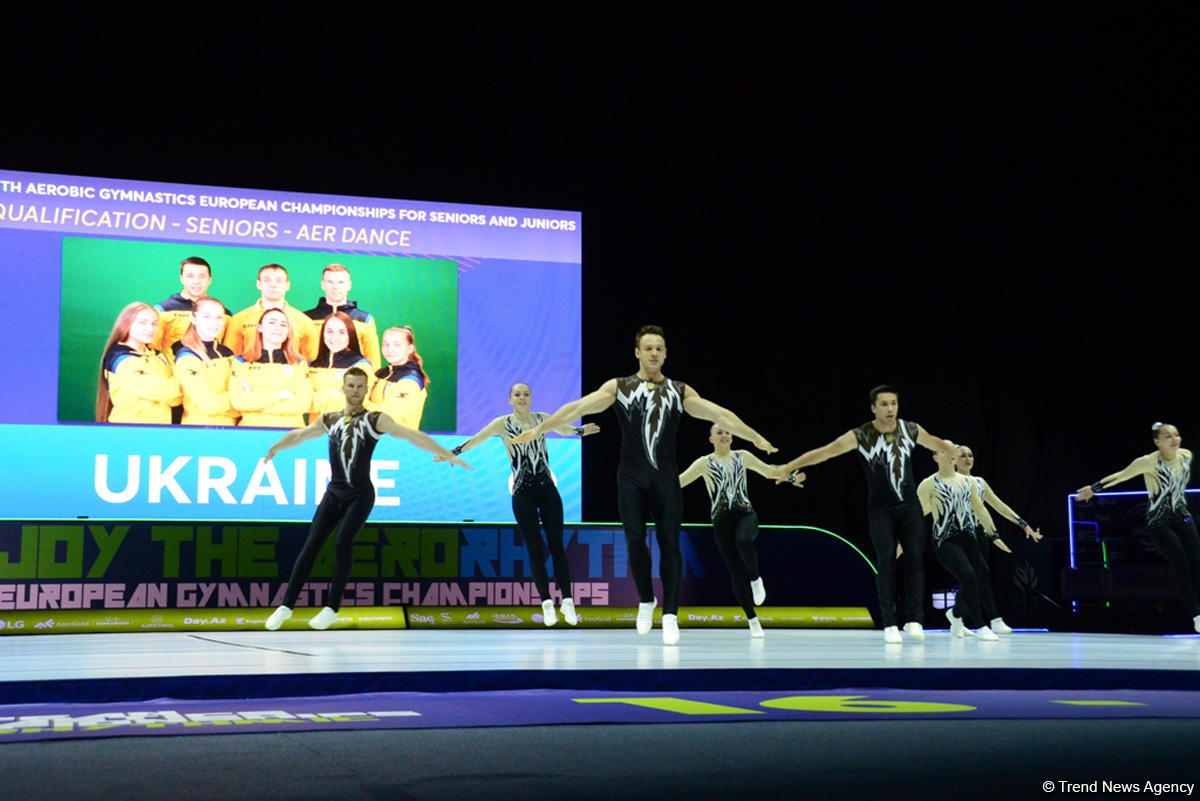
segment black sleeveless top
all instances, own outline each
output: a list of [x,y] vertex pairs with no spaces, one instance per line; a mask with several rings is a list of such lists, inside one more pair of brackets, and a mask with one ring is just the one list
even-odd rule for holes
[[868,502],[873,504],[896,505],[916,502],[916,485],[912,470],[911,456],[915,447],[919,426],[915,423],[898,420],[895,431],[881,434],[870,421],[854,430],[858,446],[857,451],[863,466],[868,486]]
[[640,479],[669,475],[677,479],[676,456],[676,438],[682,414],[686,383],[665,378],[657,383],[632,376],[617,379],[617,397],[614,406],[622,436],[622,442],[619,475]]
[[378,428],[379,412],[365,412],[355,415],[348,415],[343,412],[325,413],[321,416],[322,424],[329,436],[329,458],[331,469],[330,487],[353,488],[373,491],[370,475],[371,456],[379,439],[384,434]]

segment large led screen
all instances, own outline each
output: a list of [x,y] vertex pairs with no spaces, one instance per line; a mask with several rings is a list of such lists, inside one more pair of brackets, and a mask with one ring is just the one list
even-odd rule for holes
[[[416,348],[398,358],[419,361],[419,388],[419,402],[409,423],[451,448],[505,412],[512,383],[530,384],[536,410],[551,410],[580,395],[581,317],[580,214],[570,212],[225,188],[0,171],[0,270],[9,380],[0,383],[0,427],[5,457],[0,463],[0,516],[6,519],[303,520],[310,517],[330,475],[325,440],[311,441],[264,464],[261,458],[287,425],[312,419],[322,387],[314,385],[312,406],[300,413],[299,383],[265,388],[281,397],[278,416],[237,412],[232,420],[201,413],[202,400],[153,397],[158,370],[173,374],[202,360],[174,362],[192,315],[179,303],[204,292],[224,305],[216,343],[243,355],[269,317],[264,310],[284,305],[293,353],[305,360],[276,371],[299,382],[298,372],[347,355],[365,368],[385,398],[399,342]],[[472,472],[450,467],[406,443],[388,438],[375,451],[372,467],[378,498],[373,519],[401,521],[510,521],[507,454],[497,438],[467,453]],[[113,367],[112,335],[138,325],[137,301],[156,309],[155,347],[164,353],[160,363],[106,374],[139,401],[99,413],[97,399],[109,397],[100,387],[105,354]],[[550,437],[551,462],[569,520],[581,517],[579,440]],[[356,354],[330,354],[322,321],[334,307],[351,319]]]

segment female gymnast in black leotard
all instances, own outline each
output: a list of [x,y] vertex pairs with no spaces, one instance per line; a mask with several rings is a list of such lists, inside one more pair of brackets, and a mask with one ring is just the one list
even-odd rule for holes
[[[509,400],[514,413],[496,418],[476,434],[452,450],[456,455],[468,451],[494,435],[502,438],[513,468],[509,483],[514,515],[529,553],[529,567],[542,600],[543,620],[546,626],[556,625],[557,617],[545,565],[546,555],[541,532],[543,526],[554,569],[555,579],[562,596],[560,607],[565,621],[573,626],[579,622],[573,600],[569,568],[563,544],[563,507],[549,463],[545,437],[540,436],[529,442],[514,444],[513,439],[544,421],[550,415],[540,412],[530,412],[531,390],[527,384],[518,383],[511,386]],[[578,427],[563,425],[551,430],[567,436],[585,436],[599,432],[599,425],[588,424]]]
[[[974,564],[979,575],[981,609],[985,618],[989,619],[989,626],[996,634],[1009,634],[1013,630],[1002,618],[995,600],[986,550],[989,542],[1007,553],[1013,552],[994,532],[989,535],[982,523],[977,520],[976,533],[981,549],[980,560]],[[1043,536],[1001,500],[982,477],[972,475],[974,456],[970,447],[960,446],[956,455],[955,469],[975,482],[977,491],[983,502],[994,509],[1002,516],[1023,530],[1027,538],[1039,542]]]
[[[713,453],[696,459],[679,477],[681,488],[703,477],[710,501],[715,542],[729,572],[735,597],[746,615],[752,637],[763,637],[764,633],[754,608],[765,603],[766,594],[764,583],[760,573],[755,541],[758,533],[758,518],[748,498],[746,477],[748,469],[774,480],[779,474],[779,466],[766,464],[748,451],[731,449],[733,434],[715,423],[710,430],[709,440],[713,445]],[[802,487],[804,473],[789,475],[787,483]]]
[[981,558],[975,529],[980,523],[989,534],[995,530],[995,526],[979,495],[976,481],[954,470],[955,450],[938,451],[933,455],[939,470],[919,483],[916,494],[923,512],[933,518],[931,533],[936,558],[960,584],[954,608],[946,611],[953,636],[965,636],[967,626],[983,641],[1000,639],[983,619],[980,600],[980,573],[977,568]]
[[1139,475],[1143,476],[1149,495],[1149,502],[1146,516],[1147,532],[1174,572],[1180,597],[1192,620],[1196,631],[1200,632],[1200,540],[1185,494],[1190,478],[1192,452],[1181,447],[1181,437],[1177,428],[1172,424],[1156,423],[1152,427],[1156,451],[1136,459],[1126,468],[1078,491],[1079,500],[1089,501],[1097,492]]

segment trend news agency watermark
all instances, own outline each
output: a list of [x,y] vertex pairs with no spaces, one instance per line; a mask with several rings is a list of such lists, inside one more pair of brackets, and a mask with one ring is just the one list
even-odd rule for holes
[[1046,780],[1041,784],[1044,793],[1083,794],[1117,793],[1124,794],[1144,794],[1156,796],[1173,795],[1192,796],[1196,783],[1176,783],[1147,781],[1143,782],[1127,782],[1107,780],[1096,780],[1089,782],[1076,782],[1064,780]]

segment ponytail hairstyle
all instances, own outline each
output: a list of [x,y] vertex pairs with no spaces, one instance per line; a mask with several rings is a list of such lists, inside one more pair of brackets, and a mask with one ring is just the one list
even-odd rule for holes
[[[400,332],[407,340],[412,347],[412,353],[410,357],[410,361],[414,361],[420,374],[424,386],[428,387],[430,380],[423,368],[423,360],[416,348],[413,330],[410,326],[396,326],[386,329],[381,337],[381,343],[388,334],[394,331]],[[381,369],[376,373],[377,377],[383,378],[389,375],[389,369]],[[396,365],[389,365],[393,367]]]

